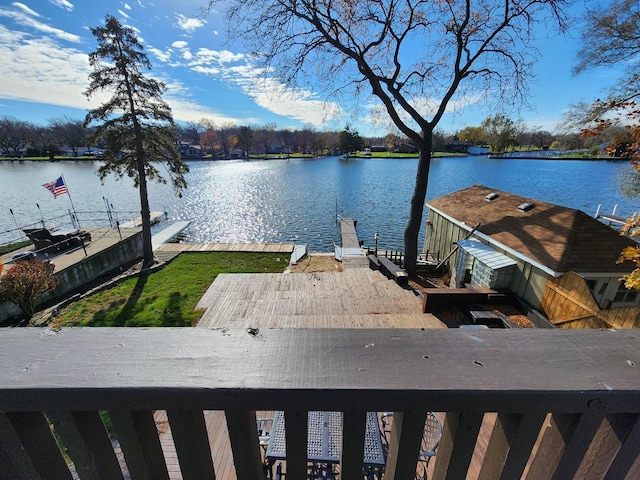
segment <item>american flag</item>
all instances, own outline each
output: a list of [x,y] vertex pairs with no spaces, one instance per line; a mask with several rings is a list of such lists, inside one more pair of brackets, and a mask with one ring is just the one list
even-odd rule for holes
[[53,194],[55,198],[60,195],[68,193],[68,191],[62,176],[60,176],[54,181],[43,184],[44,187],[49,190]]

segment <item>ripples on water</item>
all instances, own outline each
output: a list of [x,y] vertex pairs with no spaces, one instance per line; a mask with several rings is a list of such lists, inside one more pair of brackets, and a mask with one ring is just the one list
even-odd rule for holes
[[[149,184],[151,210],[167,211],[171,220],[193,220],[186,240],[193,242],[307,242],[311,251],[333,251],[333,242],[339,243],[339,232],[336,223],[336,205],[339,215],[357,219],[359,237],[372,246],[375,231],[380,234],[380,248],[400,249],[414,185],[417,159],[358,159],[342,160],[337,157],[309,160],[301,159],[258,161],[191,162],[187,189],[179,200],[168,185]],[[636,210],[635,202],[624,198],[616,191],[620,172],[628,168],[625,162],[526,160],[494,160],[483,157],[438,158],[432,162],[428,198],[433,198],[475,184],[482,184],[524,196],[583,210],[593,216],[599,203],[607,213],[618,203],[620,213],[630,215]],[[85,225],[107,224],[104,196],[123,216],[134,217],[140,209],[137,192],[128,178],[117,181],[111,176],[102,187],[96,175],[99,164],[90,162],[22,162],[0,164],[0,233],[15,227],[14,219],[9,212],[10,207],[19,226],[40,220],[37,202],[45,218],[63,214],[71,207],[65,195],[55,198],[41,185],[64,173],[76,209]],[[15,234],[0,234],[0,242],[15,240]],[[88,212],[95,212],[88,221]]]

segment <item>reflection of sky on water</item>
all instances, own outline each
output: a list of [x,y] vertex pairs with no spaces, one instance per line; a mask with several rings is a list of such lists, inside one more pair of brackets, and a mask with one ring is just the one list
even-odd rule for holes
[[[191,162],[187,189],[179,200],[168,185],[149,184],[151,210],[168,212],[171,220],[193,220],[188,232],[188,242],[307,242],[311,251],[331,251],[340,236],[335,222],[337,207],[339,215],[357,219],[359,237],[368,245],[372,245],[374,233],[379,232],[381,248],[400,249],[414,183],[416,159],[383,159],[343,160],[332,157],[318,160],[300,160]],[[607,213],[618,203],[620,214],[631,214],[638,209],[636,202],[624,199],[616,189],[619,172],[627,168],[624,162],[524,160],[493,160],[482,157],[435,159],[432,164],[427,198],[433,198],[477,183],[529,197],[580,209],[593,216],[599,203]],[[102,187],[96,174],[99,164],[90,162],[0,162],[0,241],[14,240],[15,234],[1,234],[15,227],[14,217],[20,226],[40,221],[39,203],[44,218],[60,217],[53,222],[61,226],[68,220],[69,199],[64,195],[56,199],[40,185],[64,174],[76,209],[85,225],[106,225],[107,221],[104,197],[127,219],[139,215],[139,198],[128,177],[118,181],[110,176]]]

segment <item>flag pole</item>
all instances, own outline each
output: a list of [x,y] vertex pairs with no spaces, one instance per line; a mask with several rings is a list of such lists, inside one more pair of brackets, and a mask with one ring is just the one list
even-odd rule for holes
[[80,228],[79,220],[70,193],[69,187],[63,174],[61,172],[61,176],[63,179],[64,185],[66,186],[68,198],[69,198],[72,209],[75,219],[76,228]]

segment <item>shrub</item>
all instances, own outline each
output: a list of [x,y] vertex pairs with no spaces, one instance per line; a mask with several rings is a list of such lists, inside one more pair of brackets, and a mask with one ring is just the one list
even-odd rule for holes
[[27,317],[31,318],[35,311],[36,304],[38,297],[48,290],[55,287],[56,283],[56,279],[53,275],[54,266],[48,262],[37,260],[28,260],[24,261],[20,261],[7,270],[6,274],[0,277],[0,302],[5,301],[13,303],[19,307]]

